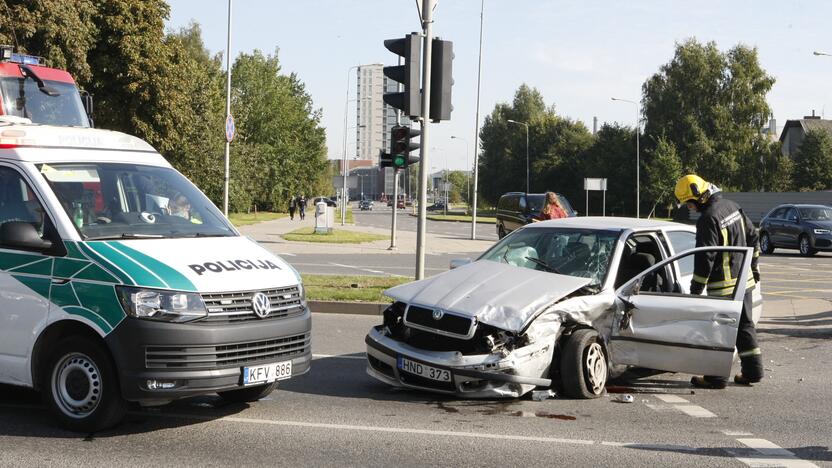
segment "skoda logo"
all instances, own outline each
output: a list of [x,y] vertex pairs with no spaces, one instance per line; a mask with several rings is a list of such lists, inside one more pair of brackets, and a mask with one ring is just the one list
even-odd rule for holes
[[435,321],[437,321],[441,320],[444,316],[444,311],[438,309],[433,311],[432,316]]
[[252,298],[252,305],[254,313],[260,318],[264,318],[268,316],[270,312],[271,306],[269,297],[265,294],[261,292],[256,292]]

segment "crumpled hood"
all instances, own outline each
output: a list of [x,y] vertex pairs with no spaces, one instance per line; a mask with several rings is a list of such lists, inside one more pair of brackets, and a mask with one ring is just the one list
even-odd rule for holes
[[538,271],[485,260],[481,260],[426,279],[405,284],[386,290],[384,294],[397,301],[450,311],[461,315],[474,316],[481,322],[509,331],[521,331],[528,320],[539,310],[590,283],[590,279]]
[[117,276],[124,284],[153,288],[193,291],[204,293],[257,290],[297,285],[300,279],[293,267],[246,236],[223,237],[168,239],[144,239],[113,241],[91,241],[82,243],[82,250],[86,256]]

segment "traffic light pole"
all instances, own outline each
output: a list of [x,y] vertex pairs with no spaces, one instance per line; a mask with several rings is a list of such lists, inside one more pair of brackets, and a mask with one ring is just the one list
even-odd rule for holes
[[428,160],[429,126],[429,119],[432,49],[432,34],[433,12],[435,0],[422,0],[422,6],[421,10],[424,35],[423,50],[423,66],[421,106],[421,128],[419,179],[419,205],[417,229],[416,262],[415,280],[420,280],[424,278],[425,260],[426,216],[428,168],[431,166]]
[[[394,198],[393,205],[391,227],[391,242],[388,250],[396,250],[397,214],[398,192],[399,172],[396,168],[392,168],[394,176],[394,183],[393,194]],[[401,125],[401,110],[397,109],[396,112],[396,126]],[[399,56],[397,65],[402,66],[402,57]],[[401,91],[402,87],[400,83],[397,86],[397,91]]]

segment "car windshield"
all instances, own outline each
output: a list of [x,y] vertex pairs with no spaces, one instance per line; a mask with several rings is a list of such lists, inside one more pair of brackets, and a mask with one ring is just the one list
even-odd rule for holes
[[37,166],[79,232],[86,239],[162,238],[236,236],[234,230],[211,201],[183,176],[171,168],[111,163],[86,163],[82,164],[44,164]]
[[536,270],[592,279],[591,285],[599,286],[605,279],[619,233],[615,231],[569,228],[525,228],[517,231],[501,240],[478,259],[493,261]]
[[832,208],[822,207],[807,207],[799,209],[801,219],[809,221],[832,221]]
[[77,89],[74,84],[52,81],[43,82],[58,91],[59,96],[50,96],[40,91],[34,79],[16,78],[1,78],[0,83],[0,93],[3,99],[3,108],[7,114],[31,119],[34,123],[88,127],[89,123]]

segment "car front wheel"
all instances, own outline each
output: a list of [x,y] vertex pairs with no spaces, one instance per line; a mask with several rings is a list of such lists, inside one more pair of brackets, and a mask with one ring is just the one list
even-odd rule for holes
[[762,233],[760,240],[760,246],[762,253],[767,254],[772,254],[774,251],[774,247],[769,237],[768,233]]
[[58,343],[48,360],[43,374],[42,393],[44,401],[61,425],[70,430],[78,432],[95,432],[114,426],[122,420],[126,412],[127,406],[121,395],[118,379],[114,366],[106,350],[99,344],[82,337],[69,337]]
[[573,332],[566,344],[561,362],[561,375],[563,391],[569,397],[586,399],[597,398],[603,393],[608,376],[608,368],[606,354],[598,334],[595,330],[587,329],[583,329]]
[[804,234],[800,237],[799,242],[799,248],[801,255],[805,256],[809,256],[813,255],[817,253],[817,251],[811,247],[811,244],[808,236]]

